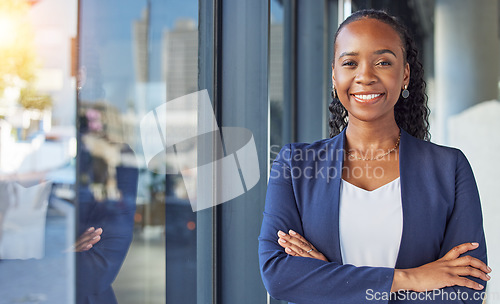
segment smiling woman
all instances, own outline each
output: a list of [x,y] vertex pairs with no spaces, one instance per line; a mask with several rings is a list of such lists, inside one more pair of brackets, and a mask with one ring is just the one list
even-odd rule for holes
[[[461,150],[436,145],[429,142],[427,99],[424,90],[423,71],[411,38],[398,20],[380,11],[366,10],[354,13],[341,24],[335,36],[332,72],[331,137],[310,144],[297,143],[284,146],[273,163],[267,191],[265,212],[259,242],[261,273],[269,293],[274,297],[296,303],[363,303],[374,300],[378,303],[391,303],[401,300],[419,300],[426,303],[473,303],[480,303],[484,297],[484,289],[491,270],[486,264],[486,249],[478,191],[470,165]],[[299,157],[304,151],[314,151],[315,158]],[[296,172],[323,172],[328,174],[302,175]]]

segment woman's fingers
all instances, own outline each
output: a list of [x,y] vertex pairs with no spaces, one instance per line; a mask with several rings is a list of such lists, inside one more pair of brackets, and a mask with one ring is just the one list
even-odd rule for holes
[[295,253],[296,253],[296,256],[309,257],[313,257],[311,253],[315,250],[310,250],[313,248],[306,248],[302,245],[297,245],[297,243],[292,242],[281,237],[280,237],[278,241],[281,246],[285,248],[285,252],[289,253],[290,252],[286,250],[288,248]]
[[295,236],[299,235],[297,234],[294,236],[285,233],[279,230],[278,234],[279,238],[280,236],[281,244],[285,244],[287,241],[291,245],[286,247],[294,247],[291,249],[294,249],[297,253],[302,254],[306,253],[312,249],[313,249],[311,245],[304,238],[300,239]]
[[101,229],[103,228],[99,228],[95,230],[91,227],[93,229],[90,229],[90,228],[79,237],[77,241],[77,244],[85,243],[90,241],[101,235],[103,230]]
[[100,241],[101,237],[100,235],[97,235],[91,239],[86,243],[91,244],[93,245]]
[[101,237],[102,236],[98,235],[85,242],[81,242],[77,245],[75,245],[75,251],[78,252],[85,251],[91,249],[96,243],[100,241]]
[[470,266],[480,270],[484,273],[489,273],[493,270],[485,264],[485,263],[478,259],[471,256],[467,255],[460,257],[463,254],[469,251],[476,249],[479,245],[478,243],[475,242],[471,243],[464,243],[454,247],[447,254],[440,259],[444,261],[449,261],[451,266]]
[[92,248],[94,246],[91,244],[84,243],[76,247],[75,248],[75,252],[81,252],[86,251]]
[[86,242],[88,240],[95,230],[95,228],[94,227],[90,227],[76,240],[75,245],[76,246],[80,245],[82,243]]
[[467,266],[463,267],[457,267],[455,271],[456,274],[460,276],[470,276],[478,278],[484,281],[489,281],[491,277],[489,275],[482,271],[476,268],[470,266]]
[[[448,261],[450,266],[457,267],[456,274],[461,276],[468,275],[479,278],[485,281],[489,280],[489,276],[486,274],[492,271],[485,263],[478,259],[471,256],[467,255],[460,257],[460,255],[472,250],[476,249],[480,244],[474,242],[472,243],[464,243],[456,246],[449,251],[441,260]],[[475,283],[468,282],[466,284],[471,284]]]
[[291,243],[287,242],[284,239],[280,238],[278,240],[278,244],[286,250],[284,251],[291,255],[296,256],[298,256],[298,253],[294,251],[290,248]]
[[454,281],[455,281],[453,285],[458,286],[462,286],[477,290],[481,290],[485,287],[484,286],[476,282],[471,280],[464,277],[456,277]]
[[289,232],[289,236],[290,234],[291,238],[297,238],[298,241],[305,246],[309,246],[309,250],[310,249],[316,250],[316,248],[302,236],[294,231],[290,229]]
[[74,247],[74,251],[79,252],[85,251],[91,249],[95,244],[101,240],[101,235],[103,231],[103,229],[102,228],[94,229],[94,227],[91,227],[85,231],[77,240],[75,243]]
[[286,247],[285,250],[286,253],[293,256],[300,256],[297,252],[293,251],[290,247]]
[[448,252],[445,256],[438,260],[415,268],[405,270],[409,281],[404,278],[399,280],[402,286],[406,283],[409,285],[405,289],[417,291],[422,291],[441,288],[449,286],[462,286],[477,290],[485,289],[482,285],[468,278],[469,277],[477,278],[484,281],[488,281],[492,278],[488,275],[492,270],[485,263],[478,259],[468,255],[460,256],[465,253],[478,247],[478,243],[465,243],[455,247]]
[[301,251],[294,245],[290,242],[288,242],[282,237],[281,236],[278,240],[278,244],[284,248],[286,253],[293,256],[302,256],[299,252]]
[[441,258],[444,260],[451,260],[456,259],[462,254],[468,251],[470,251],[476,249],[479,245],[478,243],[474,242],[472,243],[464,243],[454,247],[448,253]]
[[297,233],[290,229],[290,234],[287,234],[281,231],[278,231],[278,235],[279,237],[278,242],[284,249],[285,247],[285,252],[291,255],[296,256],[315,258],[321,260],[328,261],[326,258],[321,252],[317,251],[315,247],[304,238]]
[[479,270],[484,273],[489,273],[492,271],[490,267],[488,267],[485,263],[478,259],[467,255],[456,259],[452,261],[450,261],[450,265],[453,266],[470,266],[474,268]]

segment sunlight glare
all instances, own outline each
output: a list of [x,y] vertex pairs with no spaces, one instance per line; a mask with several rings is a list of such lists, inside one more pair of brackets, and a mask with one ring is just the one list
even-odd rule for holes
[[15,21],[11,17],[3,15],[0,15],[0,47],[10,46],[15,41],[16,35],[16,25]]

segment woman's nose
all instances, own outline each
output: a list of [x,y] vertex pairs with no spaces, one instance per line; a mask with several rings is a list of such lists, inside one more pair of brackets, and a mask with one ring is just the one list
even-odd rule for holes
[[377,79],[372,67],[367,64],[363,64],[358,67],[358,72],[355,79],[357,83],[364,84],[370,84],[374,83]]

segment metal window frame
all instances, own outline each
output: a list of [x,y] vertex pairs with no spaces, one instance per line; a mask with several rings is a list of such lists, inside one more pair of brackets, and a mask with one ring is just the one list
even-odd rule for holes
[[[211,208],[197,212],[197,303],[263,303],[267,295],[261,280],[256,247],[257,235],[238,240],[236,245],[232,242],[238,239],[237,230],[246,234],[260,230],[265,197],[269,130],[267,124],[258,124],[258,120],[245,118],[242,122],[234,120],[235,109],[256,113],[259,117],[266,117],[269,103],[267,96],[268,60],[269,1],[241,0],[215,0],[209,1],[199,0],[199,59],[199,89],[207,89],[212,101],[216,118],[220,126],[235,126],[248,128],[253,132],[259,158],[261,178],[258,184],[242,196]],[[229,59],[242,50],[240,45],[233,43],[237,37],[234,28],[238,28],[237,35],[244,35],[254,43],[247,44],[254,48],[245,52],[251,58],[243,61],[239,59],[235,64],[246,69],[248,78],[241,77],[241,71],[235,71]],[[253,255],[240,261],[234,252],[235,247],[249,252]],[[251,94],[266,98],[256,98],[254,103],[247,102]],[[238,280],[231,280],[241,272],[247,276]],[[237,93],[235,87],[243,88],[246,94]],[[245,18],[239,18],[234,14],[243,13]],[[267,30],[264,34],[260,31],[264,26]],[[235,95],[239,97],[231,99]]]

